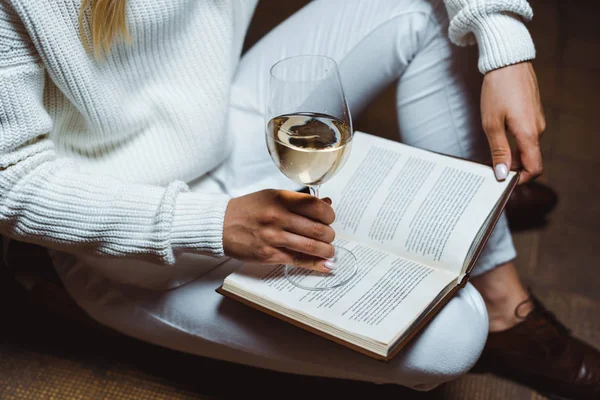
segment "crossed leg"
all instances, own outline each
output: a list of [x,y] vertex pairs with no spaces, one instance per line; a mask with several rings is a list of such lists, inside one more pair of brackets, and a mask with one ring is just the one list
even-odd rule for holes
[[[376,2],[353,0],[322,0],[312,2],[280,25],[258,43],[241,60],[233,83],[228,127],[235,136],[232,158],[216,173],[233,195],[270,186],[295,189],[289,180],[280,177],[268,155],[263,138],[263,113],[269,67],[281,58],[306,53],[326,54],[338,61],[343,82],[352,112],[357,115],[384,87],[399,79],[398,109],[402,139],[408,143],[449,153],[474,157],[479,153],[473,111],[460,72],[453,68],[457,53],[449,44],[445,36],[445,11],[440,0],[380,0]],[[131,336],[163,346],[203,356],[286,372],[398,384],[421,390],[431,389],[468,371],[478,358],[486,340],[488,323],[485,304],[473,286],[467,285],[410,344],[388,364],[373,360],[220,296],[214,291],[227,275],[240,265],[232,260],[191,282],[175,289],[162,292],[150,291],[117,284],[96,274],[81,261],[68,263],[57,260],[57,269],[70,293],[89,314],[100,322]],[[510,235],[500,230],[499,237],[509,243],[508,249],[493,250],[511,253]]]

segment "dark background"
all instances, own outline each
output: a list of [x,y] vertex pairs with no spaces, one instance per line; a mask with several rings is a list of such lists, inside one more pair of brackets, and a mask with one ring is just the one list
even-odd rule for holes
[[[294,376],[249,368],[177,353],[135,341],[99,327],[79,315],[60,289],[50,283],[38,282],[28,294],[6,279],[0,277],[0,399],[200,399],[240,397],[291,398],[359,397],[417,399],[544,399],[528,389],[494,377],[471,374],[428,393],[412,393],[395,385],[378,385],[348,381]],[[538,75],[548,126],[543,141],[545,173],[540,180],[551,185],[560,195],[559,203],[545,226],[515,234],[520,272],[547,306],[581,338],[595,345],[600,346],[600,160],[598,154],[600,147],[600,108],[600,7],[592,1],[530,0],[536,16],[530,26],[539,53],[534,64]],[[248,33],[246,46],[250,45],[280,21],[307,2],[302,0],[262,0]],[[394,90],[390,87],[356,122],[357,129],[380,135],[395,131]],[[36,254],[24,254],[23,258],[35,274],[46,274]]]

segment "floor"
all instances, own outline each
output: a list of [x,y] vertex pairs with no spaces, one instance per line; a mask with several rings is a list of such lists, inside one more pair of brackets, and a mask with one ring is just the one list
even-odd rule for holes
[[[0,399],[193,399],[236,398],[241,396],[322,398],[328,393],[351,398],[368,397],[372,398],[518,400],[545,398],[524,387],[489,376],[469,375],[428,393],[413,393],[396,386],[292,376],[242,367],[172,352],[132,340],[65,317],[58,318],[39,306],[35,306],[14,287],[0,282]],[[600,32],[597,7],[590,1],[530,0],[537,16],[530,27],[537,44],[538,54],[536,64],[548,125],[543,141],[546,171],[541,180],[548,183],[559,193],[560,202],[545,226],[538,229],[515,233],[520,273],[551,310],[581,338],[600,347],[600,257],[596,252],[600,244],[600,159],[597,154],[600,147],[600,53]],[[357,122],[357,128],[372,132],[393,129],[393,90],[388,90]],[[289,14],[304,1],[288,1],[284,2],[264,1],[249,35],[250,43],[270,28],[270,23],[263,20],[266,10],[283,15]]]

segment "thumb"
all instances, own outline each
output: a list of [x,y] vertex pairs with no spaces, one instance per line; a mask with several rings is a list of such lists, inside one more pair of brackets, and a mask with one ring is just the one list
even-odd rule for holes
[[511,165],[511,150],[504,125],[500,123],[490,126],[484,127],[489,144],[491,152],[494,172],[497,180],[502,181],[506,179]]

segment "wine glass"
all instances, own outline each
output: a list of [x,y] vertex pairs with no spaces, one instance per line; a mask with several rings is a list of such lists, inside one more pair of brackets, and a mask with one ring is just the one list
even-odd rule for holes
[[[350,152],[353,134],[352,122],[336,62],[329,57],[318,55],[302,55],[284,59],[273,65],[271,69],[266,107],[266,139],[270,155],[282,173],[292,180],[302,185],[308,186],[313,196],[319,197],[319,187],[335,175],[344,164]],[[348,282],[357,272],[357,260],[353,253],[340,246],[335,246],[335,255],[331,260],[337,267],[327,274],[288,265],[284,267],[285,275],[290,282],[298,287],[309,290],[326,290],[336,288]]]

